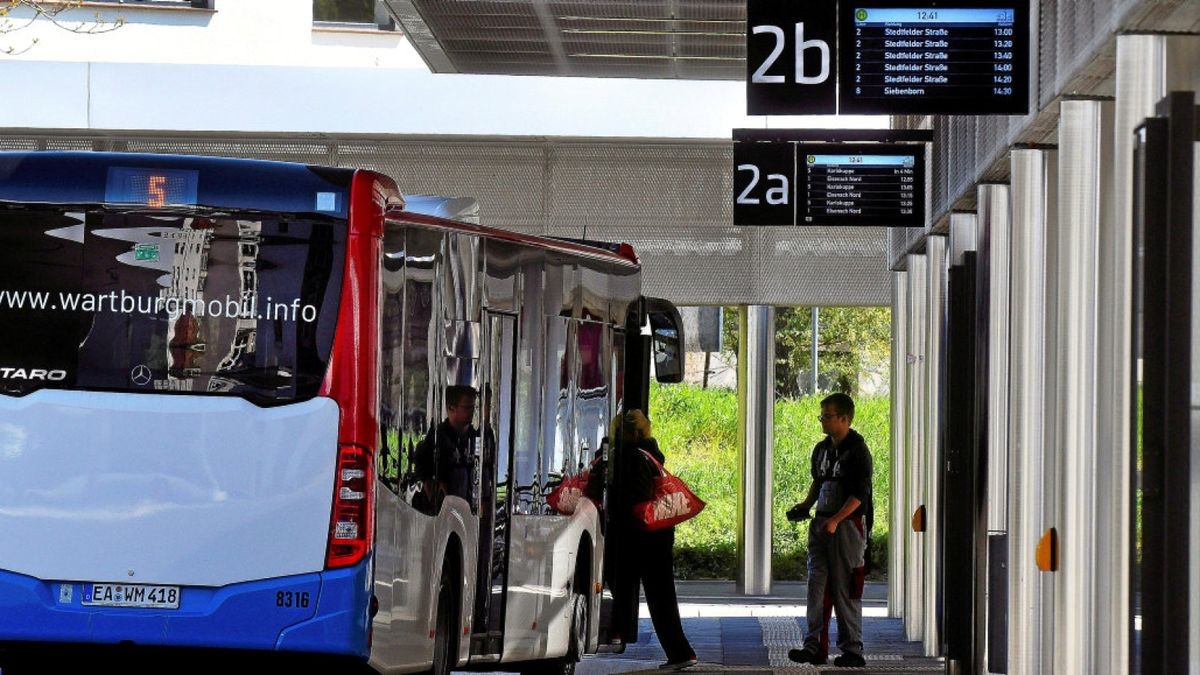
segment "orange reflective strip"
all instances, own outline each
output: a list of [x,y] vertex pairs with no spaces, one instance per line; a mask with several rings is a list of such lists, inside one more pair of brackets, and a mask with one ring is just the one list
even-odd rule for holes
[[925,505],[920,505],[915,511],[912,517],[912,528],[914,532],[922,533],[926,531],[926,516]]
[[1046,530],[1039,542],[1037,546],[1035,555],[1037,568],[1044,572],[1050,572],[1057,571],[1058,567],[1058,546],[1056,529],[1052,527]]

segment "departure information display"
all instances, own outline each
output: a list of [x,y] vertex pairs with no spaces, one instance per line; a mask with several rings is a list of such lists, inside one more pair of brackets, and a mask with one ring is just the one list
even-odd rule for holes
[[921,3],[907,2],[861,2],[842,0],[840,22],[840,112],[854,114],[910,113],[917,114],[1025,114],[1028,110],[1029,29],[1027,4],[968,0],[955,2]]
[[[906,223],[912,220],[918,200],[916,178],[916,152],[902,154],[847,154],[843,151],[837,154],[804,154],[806,204],[802,224],[856,225],[865,220],[898,224],[898,220]],[[804,153],[829,152],[802,145],[798,149]],[[924,186],[920,185],[922,199]]]
[[922,227],[925,223],[925,144],[812,142],[757,138],[734,130],[734,224],[740,225],[882,226],[901,227]]

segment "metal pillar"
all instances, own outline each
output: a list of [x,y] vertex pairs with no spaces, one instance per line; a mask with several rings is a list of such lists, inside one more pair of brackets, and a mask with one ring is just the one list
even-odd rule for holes
[[1052,576],[1040,573],[1035,564],[1036,545],[1050,522],[1046,498],[1046,475],[1053,475],[1053,464],[1046,465],[1046,424],[1054,418],[1047,414],[1047,269],[1047,240],[1055,235],[1056,153],[1051,149],[1014,149],[1011,153],[1012,248],[1011,302],[1020,310],[1020,320],[1012,323],[1010,354],[1008,502],[1009,553],[1008,572],[1008,675],[1033,675],[1052,672],[1051,665],[1042,660],[1053,653],[1043,641],[1048,623],[1041,614],[1052,599]]
[[[1097,252],[1099,231],[1112,227],[1111,181],[1105,174],[1112,169],[1113,107],[1111,101],[1072,99],[1062,101],[1059,128],[1058,248],[1056,265],[1059,300],[1056,327],[1056,395],[1055,436],[1059,462],[1057,472],[1059,491],[1056,508],[1061,572],[1055,580],[1055,673],[1096,672],[1096,617],[1097,511],[1097,469],[1096,446],[1097,410]],[[1106,369],[1121,365],[1107,364]]]
[[942,507],[939,511],[941,582],[940,602],[943,652],[947,674],[975,673],[973,657],[978,649],[976,638],[984,595],[979,591],[977,561],[983,559],[986,528],[979,503],[975,401],[978,389],[976,348],[977,336],[975,277],[976,217],[974,213],[951,213],[947,249],[946,325],[942,421],[942,464],[936,472],[940,481]]
[[913,532],[909,522],[916,510],[924,504],[924,476],[926,469],[924,460],[925,358],[925,327],[927,271],[925,255],[909,255],[907,259],[908,281],[908,305],[909,313],[905,379],[907,384],[904,461],[906,467],[904,521],[902,530],[896,535],[905,537],[905,600],[904,623],[907,639],[912,641],[923,640],[925,587],[923,544],[924,534]]
[[[1200,144],[1194,144],[1192,197],[1193,203],[1192,228],[1192,253],[1191,342],[1191,371],[1190,378],[1192,394],[1190,403],[1192,427],[1190,454],[1190,473],[1189,544],[1188,548],[1189,570],[1200,564],[1200,445],[1197,441],[1197,431],[1200,412],[1200,353],[1197,349],[1197,339],[1200,333],[1200,275],[1195,271],[1200,262],[1200,197]],[[1188,617],[1189,663],[1193,671],[1200,671],[1200,593],[1200,583],[1193,577],[1188,586]],[[1193,90],[1200,93],[1200,66],[1196,65],[1200,58],[1199,54],[1192,59],[1194,81]],[[1200,39],[1193,39],[1191,44],[1198,48],[1192,52],[1200,52]]]
[[739,565],[737,587],[744,595],[766,595],[770,593],[772,582],[771,560],[772,544],[772,490],[775,322],[774,308],[769,306],[740,307],[739,318],[740,335],[738,365],[739,425],[741,443],[740,479],[739,483],[738,554]]
[[940,476],[943,462],[941,426],[942,383],[945,336],[945,306],[947,273],[946,260],[946,238],[942,236],[930,236],[926,238],[927,279],[926,295],[925,406],[925,470],[923,475],[926,510],[926,531],[923,538],[923,553],[925,563],[923,648],[927,656],[936,656],[941,654],[940,561]]
[[813,306],[811,309],[811,324],[812,344],[810,365],[811,373],[811,394],[817,394],[819,385],[818,380],[818,373],[819,359],[818,355],[819,341],[819,307]]
[[988,336],[987,457],[988,530],[994,532],[1007,532],[1006,513],[1007,476],[1008,360],[1010,321],[1010,272],[1011,248],[1009,186],[1000,184],[983,184],[978,187],[978,222],[980,233],[980,256],[984,259],[988,300]]
[[[1118,35],[1116,50],[1116,102],[1114,112],[1114,143],[1112,184],[1113,226],[1102,228],[1099,237],[1098,359],[1101,363],[1130,364],[1133,358],[1130,342],[1132,316],[1131,241],[1132,166],[1133,130],[1147,117],[1154,114],[1154,105],[1171,90],[1200,90],[1200,37],[1193,35],[1157,35]],[[1115,672],[1128,667],[1130,656],[1129,631],[1131,572],[1130,568],[1131,532],[1130,495],[1132,488],[1129,446],[1132,376],[1130,367],[1100,368],[1097,381],[1097,432],[1098,507],[1096,527],[1098,558],[1096,572],[1098,585],[1111,591],[1097,594],[1096,669]],[[1192,653],[1200,649],[1200,624],[1193,622]],[[1200,612],[1200,596],[1194,599]]]
[[978,264],[978,320],[985,322],[979,351],[982,373],[986,380],[986,388],[978,402],[980,433],[983,439],[980,461],[986,481],[982,498],[987,507],[985,521],[988,534],[987,564],[982,568],[985,573],[978,582],[987,584],[987,619],[980,639],[986,644],[988,665],[1002,670],[1006,651],[1006,570],[995,561],[1002,559],[1006,544],[1008,350],[1010,323],[1009,291],[1011,246],[1009,200],[1009,186],[1000,184],[982,184],[977,188]]
[[905,485],[906,471],[904,447],[906,440],[903,433],[906,419],[907,386],[906,382],[907,328],[910,318],[908,312],[908,273],[904,271],[893,272],[892,301],[892,355],[890,392],[891,404],[891,467],[889,504],[890,526],[888,565],[888,615],[895,618],[903,616],[905,597],[905,548],[908,526],[905,514]]
[[949,234],[947,244],[947,266],[962,264],[965,253],[976,251],[978,246],[977,221],[976,213],[970,212],[952,212],[950,216]]

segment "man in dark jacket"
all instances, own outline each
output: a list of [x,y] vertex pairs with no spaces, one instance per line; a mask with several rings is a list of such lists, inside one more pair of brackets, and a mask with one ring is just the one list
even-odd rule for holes
[[822,400],[819,420],[827,437],[815,446],[812,455],[812,484],[805,499],[794,507],[792,512],[806,515],[815,504],[816,511],[810,527],[808,542],[808,582],[807,629],[803,649],[790,649],[789,658],[795,662],[821,664],[826,663],[827,655],[821,643],[822,630],[827,630],[823,602],[827,593],[838,616],[838,646],[844,653],[833,661],[836,666],[851,667],[865,665],[861,635],[864,555],[867,535],[864,521],[872,509],[872,464],[870,452],[862,436],[851,428],[855,406],[849,395],[837,393]]
[[[433,513],[440,508],[442,497],[448,495],[460,497],[466,500],[474,511],[476,507],[474,491],[475,439],[480,435],[473,424],[476,409],[477,393],[473,387],[461,385],[452,385],[446,388],[447,417],[427,434],[426,438],[418,445],[415,459],[417,474],[425,483],[425,498]],[[437,490],[436,495],[431,490],[436,484]]]

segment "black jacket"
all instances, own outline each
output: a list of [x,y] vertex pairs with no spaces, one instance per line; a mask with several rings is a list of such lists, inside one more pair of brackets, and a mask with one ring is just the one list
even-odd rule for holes
[[834,448],[832,438],[828,436],[820,442],[816,444],[812,452],[812,477],[815,484],[835,477],[831,474],[827,476],[826,471],[832,471],[833,464],[841,457],[842,463],[842,473],[841,478],[846,497],[855,496],[862,504],[852,515],[863,516],[869,520],[873,514],[872,477],[872,462],[871,455],[864,438],[852,428],[840,445]]
[[617,490],[615,507],[618,513],[626,514],[631,518],[634,505],[653,498],[655,481],[659,474],[657,469],[641,450],[645,450],[661,463],[665,463],[665,459],[654,438],[642,440],[638,445],[624,444],[616,448],[615,482]]

